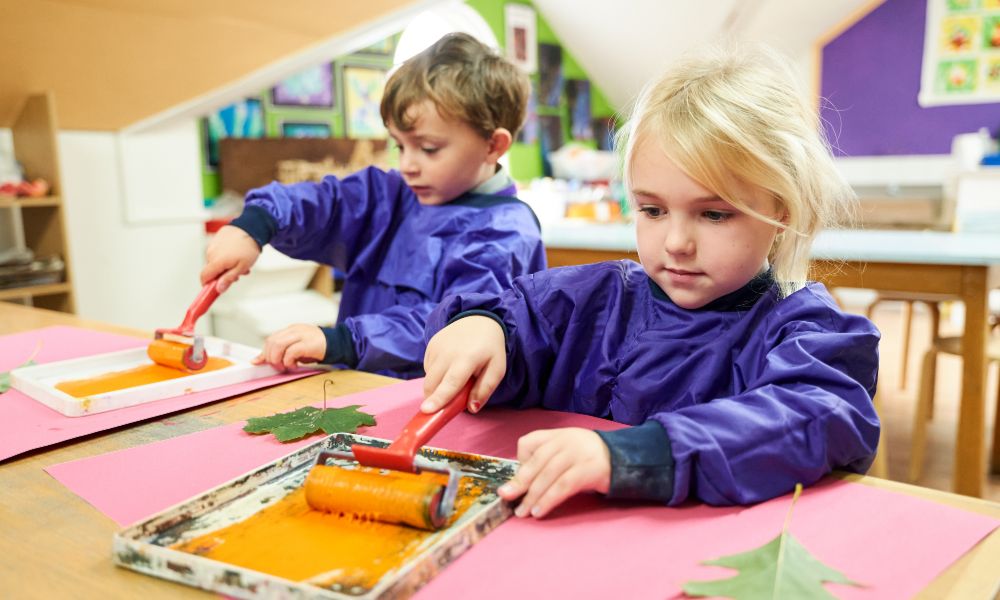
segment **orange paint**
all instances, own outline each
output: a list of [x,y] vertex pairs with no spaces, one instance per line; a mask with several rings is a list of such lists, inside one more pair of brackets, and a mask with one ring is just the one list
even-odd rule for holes
[[[360,518],[352,514],[330,513],[311,509],[305,498],[305,487],[300,487],[283,499],[240,522],[177,545],[175,549],[295,581],[301,581],[325,574],[323,585],[327,587],[340,586],[344,589],[359,587],[369,590],[387,573],[400,567],[420,550],[435,532]],[[486,483],[480,479],[463,477],[461,481],[452,523],[483,495]]]
[[76,398],[83,398],[94,395],[109,392],[185,377],[195,374],[217,370],[230,366],[232,362],[226,359],[210,357],[205,367],[197,372],[191,372],[155,364],[145,365],[131,369],[104,374],[89,378],[60,382],[54,387]]
[[448,479],[444,476],[432,477],[433,473],[416,474],[393,471],[382,473],[377,469],[362,467],[347,469],[330,465],[319,465],[311,468],[304,485],[306,500],[310,507],[326,512],[351,514],[384,522],[405,524],[422,529],[435,530],[433,515],[437,508]]

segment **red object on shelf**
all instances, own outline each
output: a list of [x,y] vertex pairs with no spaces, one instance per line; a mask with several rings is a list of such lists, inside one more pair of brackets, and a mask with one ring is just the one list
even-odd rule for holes
[[29,181],[26,180],[18,182],[6,182],[0,185],[0,195],[20,197],[44,197],[49,193],[50,185],[46,180],[39,178]]

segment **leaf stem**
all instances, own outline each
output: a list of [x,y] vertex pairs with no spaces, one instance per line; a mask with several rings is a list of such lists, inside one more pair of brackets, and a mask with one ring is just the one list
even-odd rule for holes
[[793,497],[786,516],[779,539],[779,545],[775,571],[775,584],[773,590],[772,598],[776,600],[781,597],[779,591],[784,560],[785,548],[785,544],[788,534],[792,512],[795,504],[801,494],[803,488],[801,483],[796,483]]

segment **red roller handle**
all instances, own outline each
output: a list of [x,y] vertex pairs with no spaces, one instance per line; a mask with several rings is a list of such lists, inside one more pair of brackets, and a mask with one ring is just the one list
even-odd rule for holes
[[186,312],[183,322],[177,329],[185,333],[193,332],[196,321],[204,314],[218,297],[217,280],[213,280],[204,286],[201,291]]
[[352,450],[356,459],[365,466],[415,472],[414,459],[419,449],[423,446],[443,427],[466,408],[473,381],[470,381],[448,404],[435,413],[418,412],[404,427],[397,439],[386,448],[375,448],[371,446],[353,445]]

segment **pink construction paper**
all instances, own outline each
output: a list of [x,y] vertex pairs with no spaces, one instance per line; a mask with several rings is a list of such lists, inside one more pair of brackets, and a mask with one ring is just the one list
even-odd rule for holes
[[[272,435],[251,435],[242,431],[244,423],[240,422],[123,450],[51,466],[45,471],[122,526],[140,520],[294,451],[319,439],[314,437],[288,443],[277,442]],[[577,414],[542,411],[489,410],[478,415],[460,414],[433,439],[430,445],[444,448],[515,459],[517,438],[531,431],[550,426],[578,426],[596,429],[614,429],[622,426],[610,421]],[[406,422],[416,414],[422,395],[422,380],[412,380],[364,392],[331,399],[330,406],[362,405],[362,410],[376,416],[377,426],[360,429],[358,434],[394,439]]]
[[[679,595],[684,581],[731,576],[732,570],[701,565],[701,561],[754,548],[772,539],[781,529],[790,500],[790,495],[751,507],[715,508],[691,504],[678,508],[606,500],[595,495],[581,495],[564,505],[546,520],[511,519],[481,541],[418,593],[417,598],[448,598],[474,595],[478,598],[666,598]],[[830,585],[828,590],[842,598],[895,598],[912,596],[999,525],[999,520],[902,494],[831,479],[806,490],[795,507],[790,531],[819,559],[865,585],[864,589]],[[280,445],[270,437],[245,434],[240,423],[50,467],[46,471],[121,525],[143,519],[310,443],[316,438]],[[491,409],[477,415],[461,414],[440,432],[430,445],[452,449],[513,458],[518,437],[534,429],[574,426],[608,430],[620,427],[617,423],[580,415],[541,410],[516,411]],[[335,399],[335,406],[358,404],[377,416],[378,425],[358,433],[392,439],[415,412],[421,398],[421,379]]]
[[[0,423],[4,423],[4,432],[0,439],[0,461],[28,451],[94,433],[207,403],[310,375],[312,371],[289,373],[116,410],[78,417],[68,417],[16,390],[11,389],[0,395]],[[24,365],[31,358],[39,364],[128,349],[147,345],[150,340],[71,327],[57,326],[0,337],[0,372],[6,372]]]
[[[737,573],[730,569],[701,565],[702,561],[751,550],[773,539],[780,531],[791,500],[790,495],[747,508],[715,508],[699,505],[670,508],[615,503],[592,496],[578,496],[550,519],[510,519],[423,588],[415,598],[464,598],[474,589],[477,600],[521,598],[627,598],[635,600],[683,597],[681,589],[685,581],[729,578]],[[829,479],[806,490],[795,505],[790,531],[815,557],[865,586],[861,588],[830,584],[826,587],[835,597],[846,599],[910,598],[999,525],[999,520],[924,500],[859,484]]]

